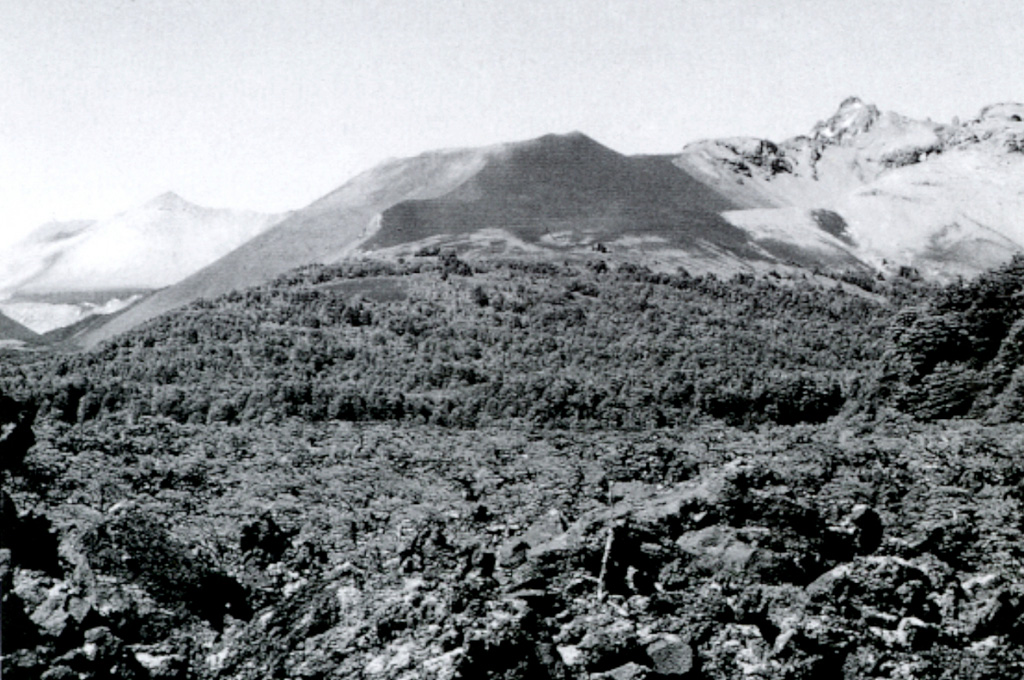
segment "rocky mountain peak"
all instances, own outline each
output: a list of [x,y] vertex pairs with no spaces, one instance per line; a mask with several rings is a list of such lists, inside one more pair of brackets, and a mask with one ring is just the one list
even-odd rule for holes
[[1024,103],[1004,102],[990,105],[983,108],[975,119],[958,124],[955,120],[944,140],[947,148],[959,147],[963,148],[984,147],[996,153],[1011,153],[1015,154],[1024,152]]
[[849,138],[868,131],[872,128],[881,115],[877,107],[866,103],[856,96],[851,96],[843,101],[833,116],[816,124],[812,130],[812,137],[825,142],[840,143]]

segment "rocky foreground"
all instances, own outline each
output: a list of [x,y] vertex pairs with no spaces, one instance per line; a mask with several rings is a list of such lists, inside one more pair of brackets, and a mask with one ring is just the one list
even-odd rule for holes
[[1020,678],[1024,669],[1023,429],[966,422],[918,426],[894,417],[854,424],[741,431],[709,425],[648,433],[457,431],[425,427],[326,427],[298,434],[293,426],[207,431],[152,420],[117,434],[36,426],[39,443],[21,460],[32,439],[25,420],[4,429],[4,467],[13,471],[3,499],[3,670],[7,678],[695,678]]

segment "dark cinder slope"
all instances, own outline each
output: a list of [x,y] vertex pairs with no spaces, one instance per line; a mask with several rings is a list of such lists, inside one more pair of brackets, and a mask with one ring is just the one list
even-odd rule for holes
[[738,207],[688,176],[663,157],[627,157],[603,146],[579,132],[563,136],[549,135],[531,141],[508,145],[490,157],[484,169],[451,192],[439,197],[404,201],[384,211],[379,231],[362,246],[367,249],[391,247],[439,235],[450,236],[465,235],[481,229],[501,229],[528,243],[538,243],[547,233],[570,232],[574,240],[611,240],[624,236],[657,236],[676,246],[698,248],[705,242],[727,247],[742,248],[747,240],[743,232],[729,224],[716,213]]

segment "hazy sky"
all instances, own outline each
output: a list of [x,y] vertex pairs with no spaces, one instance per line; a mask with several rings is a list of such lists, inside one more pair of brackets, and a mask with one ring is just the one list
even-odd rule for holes
[[45,220],[109,216],[170,189],[201,205],[280,211],[303,206],[381,159],[442,147],[480,145],[578,129],[621,152],[671,152],[698,138],[749,134],[778,139],[805,132],[853,93],[885,110],[941,121],[972,116],[986,103],[1024,100],[1024,1],[1015,0],[304,0],[1,0],[0,5],[0,243]]

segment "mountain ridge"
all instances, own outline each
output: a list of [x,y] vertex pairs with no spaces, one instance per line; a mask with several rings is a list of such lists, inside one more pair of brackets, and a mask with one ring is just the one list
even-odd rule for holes
[[[827,210],[843,217],[857,259],[876,270],[911,265],[928,278],[947,279],[962,275],[975,275],[1005,261],[1024,244],[1024,104],[1005,103],[988,106],[975,118],[946,124],[914,120],[893,112],[884,112],[852,96],[842,103],[835,115],[812,126],[810,134],[776,142],[757,138],[703,140],[687,145],[674,162],[683,170],[757,212],[756,217],[776,233],[789,234],[797,245],[802,241],[790,228],[796,215],[805,220],[814,210]],[[727,220],[739,226],[748,225],[756,215],[738,211],[724,214]]]
[[10,248],[0,266],[0,291],[33,293],[136,288],[158,288],[175,283],[186,273],[210,262],[249,239],[278,220],[280,216],[246,211],[203,207],[187,201],[173,192],[166,192],[136,207],[102,220],[59,222],[42,225]]
[[[388,160],[358,175],[215,260],[81,336],[87,347],[190,301],[265,282],[295,267],[356,257],[400,258],[448,247],[467,256],[595,257],[638,259],[658,270],[734,273],[789,268],[883,272],[908,265],[931,279],[971,275],[999,264],[1024,245],[1024,104],[1002,103],[985,107],[975,118],[948,123],[914,120],[850,96],[828,117],[810,126],[808,133],[777,142],[750,136],[692,142],[677,154],[627,156],[577,131],[482,147],[428,151],[413,157]],[[175,210],[182,199],[171,193],[154,199],[164,210]]]
[[[635,234],[654,244],[670,243],[667,235],[681,225],[704,239],[690,244],[700,258],[759,257],[764,255],[746,249],[744,233],[721,218],[713,209],[731,207],[732,203],[690,179],[666,161],[631,159],[577,132],[478,148],[431,151],[410,158],[387,161],[357,176],[205,268],[145,300],[82,337],[88,347],[148,319],[199,298],[215,296],[240,287],[261,283],[300,265],[332,262],[355,255],[405,256],[437,241],[458,249],[507,250],[530,253],[563,252],[567,246],[589,249],[603,241]],[[570,234],[570,243],[558,242],[563,234]],[[689,200],[696,204],[689,211],[682,204]],[[641,230],[630,222],[642,221]]]
[[41,342],[41,337],[25,325],[21,324],[0,312],[0,345],[11,342],[29,344],[37,344]]

